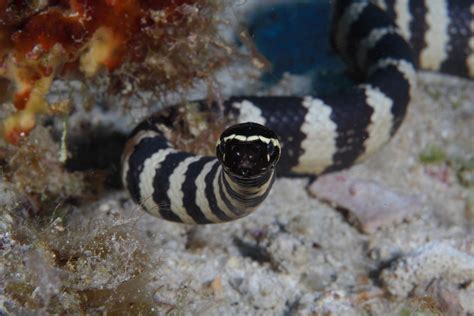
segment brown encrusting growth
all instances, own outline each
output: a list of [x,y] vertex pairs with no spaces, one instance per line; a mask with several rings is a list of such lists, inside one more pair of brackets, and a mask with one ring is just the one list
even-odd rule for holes
[[[13,314],[29,314],[39,311],[48,314],[120,313],[124,311],[142,315],[150,314],[153,309],[153,290],[147,290],[146,283],[149,279],[148,273],[151,266],[159,267],[159,262],[150,259],[146,252],[146,244],[130,232],[129,223],[116,225],[104,222],[65,223],[60,216],[45,223],[39,223],[34,220],[26,220],[16,215],[10,224],[11,233],[0,240],[2,276],[2,293],[8,296],[14,306],[9,305],[8,310]],[[5,312],[4,306],[0,306],[0,312]]]
[[37,113],[50,113],[50,108],[45,99],[55,78],[67,79],[72,76],[93,79],[105,71],[109,76],[108,85],[109,91],[127,96],[137,93],[137,89],[161,92],[190,86],[198,78],[206,78],[225,63],[231,50],[225,43],[221,42],[216,34],[215,14],[219,6],[212,0],[126,0],[122,1],[102,0],[58,0],[16,1],[0,0],[0,78],[6,78],[15,86],[10,97],[16,109],[15,113],[4,121],[3,132],[8,142],[16,144],[35,127]]
[[71,198],[87,195],[87,190],[86,175],[78,172],[68,172],[59,160],[60,147],[54,143],[46,129],[40,126],[34,130],[29,138],[18,148],[11,146],[0,147],[0,170],[3,180],[11,184],[11,188],[16,192],[20,192],[28,202],[26,207],[31,213],[36,215],[41,213],[50,214],[67,200]]

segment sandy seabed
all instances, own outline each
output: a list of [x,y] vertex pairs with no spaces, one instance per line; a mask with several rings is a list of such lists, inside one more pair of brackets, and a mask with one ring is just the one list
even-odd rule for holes
[[[452,77],[423,73],[419,77],[419,85],[403,125],[390,144],[364,162],[344,172],[328,176],[316,190],[338,191],[326,186],[339,185],[339,179],[355,181],[365,186],[386,192],[404,201],[401,210],[399,205],[390,212],[395,199],[386,200],[375,197],[375,213],[361,215],[355,210],[337,208],[333,204],[344,205],[344,197],[335,196],[331,203],[314,198],[307,190],[308,179],[278,179],[265,203],[252,215],[232,223],[196,227],[174,224],[155,218],[140,210],[122,190],[107,193],[94,203],[73,207],[73,211],[61,225],[51,224],[51,236],[54,229],[69,235],[65,238],[47,242],[62,250],[61,240],[82,245],[62,266],[51,260],[42,243],[16,241],[8,223],[2,221],[2,270],[24,275],[28,270],[35,278],[33,296],[47,302],[52,302],[73,289],[86,296],[90,306],[82,303],[80,310],[87,313],[100,313],[111,309],[101,306],[104,297],[120,301],[122,295],[130,300],[146,301],[141,313],[160,314],[171,312],[180,314],[233,315],[306,315],[310,314],[351,315],[409,315],[413,313],[457,315],[474,314],[474,228],[473,189],[460,182],[455,161],[469,161],[473,155],[474,115],[474,83]],[[18,296],[12,295],[12,287],[0,293],[5,313],[46,313],[47,307],[18,306]],[[433,144],[442,148],[447,158],[440,162],[429,164],[420,162],[420,153]],[[15,199],[7,189],[1,196],[2,206],[7,209],[15,205]],[[377,207],[386,209],[387,216],[377,216]],[[127,306],[120,305],[120,312],[127,313]],[[70,277],[63,277],[64,270],[68,271]],[[43,233],[49,234],[47,225]]]
[[[444,149],[449,157],[467,160],[472,159],[474,128],[474,83],[450,77],[431,74],[420,74],[419,86],[402,128],[389,145],[363,163],[333,177],[342,176],[346,178],[374,182],[402,196],[407,195],[416,197],[417,202],[407,206],[412,208],[401,221],[388,221],[368,234],[351,221],[346,213],[312,197],[306,189],[308,182],[304,179],[278,179],[268,199],[257,212],[237,222],[203,227],[187,227],[161,221],[139,212],[129,202],[119,207],[116,194],[99,203],[124,217],[137,216],[135,229],[149,245],[149,254],[161,264],[155,269],[157,284],[166,284],[154,299],[166,301],[185,285],[187,289],[185,310],[191,314],[236,315],[250,314],[305,315],[309,314],[358,315],[374,315],[401,314],[408,312],[440,313],[450,315],[474,313],[474,230],[473,190],[461,185],[452,166],[445,163],[427,165],[420,162],[419,157],[424,148],[434,144]],[[211,287],[211,295],[203,294],[206,287]]]
[[[86,222],[100,223],[100,227],[124,226],[138,243],[129,243],[125,247],[139,247],[146,256],[146,276],[132,289],[142,296],[149,297],[145,314],[163,314],[168,312],[186,315],[397,315],[425,314],[474,315],[474,189],[459,180],[458,161],[472,161],[474,153],[474,82],[436,74],[420,73],[418,87],[402,127],[390,143],[363,163],[331,177],[348,179],[381,187],[397,196],[414,198],[404,208],[403,216],[388,216],[371,223],[372,216],[360,216],[352,211],[334,207],[338,203],[337,198],[331,203],[313,197],[307,190],[308,179],[278,179],[269,197],[256,213],[235,222],[219,225],[196,227],[168,223],[144,213],[132,202],[125,191],[110,192],[91,205],[77,207],[68,220],[66,228]],[[112,289],[136,276],[123,270],[126,259],[106,259],[94,270],[109,269],[99,276],[99,272],[79,278],[78,284],[90,277],[89,287]],[[43,271],[47,276],[39,283],[36,296],[51,298],[61,292],[61,281],[55,281],[54,271],[46,267]],[[36,309],[18,306],[18,297],[12,297],[3,287],[0,291],[0,313],[32,313]],[[420,154],[432,145],[441,148],[447,157],[441,162],[429,164],[420,162]],[[10,226],[2,223],[2,252],[10,251],[16,244],[8,244]],[[9,191],[3,191],[0,200],[4,209],[16,203]],[[83,309],[84,313],[99,313],[101,308]],[[9,263],[2,260],[0,273]],[[37,313],[46,313],[46,308],[38,308]],[[288,82],[300,82],[298,78],[289,78]],[[110,279],[99,279],[108,274]],[[105,117],[106,122],[115,120]]]

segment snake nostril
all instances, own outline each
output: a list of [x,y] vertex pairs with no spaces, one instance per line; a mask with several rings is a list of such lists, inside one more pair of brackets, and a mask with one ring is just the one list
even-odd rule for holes
[[248,159],[242,159],[239,163],[239,167],[242,169],[252,169],[254,167],[254,163],[253,163]]
[[246,168],[242,168],[241,170],[240,168],[240,173],[244,176],[248,175],[250,173],[250,169]]

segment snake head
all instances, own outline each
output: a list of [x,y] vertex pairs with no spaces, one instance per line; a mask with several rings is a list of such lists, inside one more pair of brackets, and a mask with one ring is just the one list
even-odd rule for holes
[[274,168],[280,157],[281,149],[277,135],[271,130],[262,125],[255,123],[249,122],[231,126],[222,133],[216,146],[216,153],[217,157],[222,164],[225,171],[231,175],[243,178],[254,178],[267,173]]

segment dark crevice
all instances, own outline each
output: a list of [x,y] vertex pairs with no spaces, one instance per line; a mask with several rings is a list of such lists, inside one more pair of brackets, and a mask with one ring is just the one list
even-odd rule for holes
[[272,260],[271,256],[268,251],[264,247],[244,241],[236,236],[233,241],[235,246],[237,247],[240,253],[243,257],[247,257],[261,264],[266,263],[270,263]]
[[285,304],[285,309],[283,312],[283,316],[292,316],[297,314],[300,301],[301,298],[299,297],[292,301],[286,301]]
[[278,272],[282,272],[283,270],[279,263],[275,261],[271,254],[266,248],[259,245],[247,242],[237,237],[234,237],[233,242],[238,249],[240,253],[243,257],[249,258],[254,261],[260,264],[264,264],[268,263],[273,271]]
[[103,125],[68,139],[68,149],[72,156],[66,161],[66,169],[70,171],[79,171],[86,172],[92,175],[98,175],[104,182],[105,188],[117,189],[122,188],[120,174],[121,167],[120,163],[121,155],[126,139],[126,135],[116,131],[111,130]]
[[390,267],[396,261],[402,257],[402,254],[399,254],[385,261],[381,261],[379,265],[374,269],[368,273],[368,277],[372,280],[374,285],[382,288],[383,287],[383,283],[380,277],[382,272],[386,269]]

